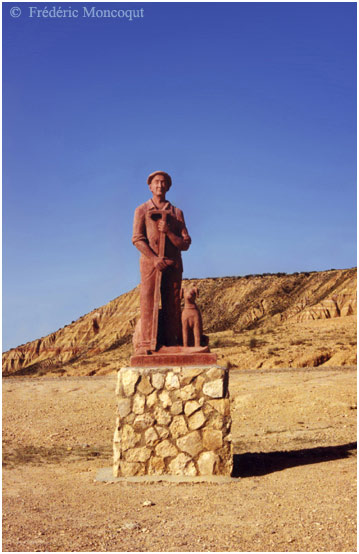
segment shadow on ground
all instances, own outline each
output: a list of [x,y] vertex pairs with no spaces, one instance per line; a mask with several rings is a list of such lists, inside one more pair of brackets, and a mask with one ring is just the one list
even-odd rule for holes
[[71,462],[83,460],[89,461],[95,459],[102,459],[111,460],[112,454],[112,446],[93,446],[87,445],[70,447],[60,446],[54,446],[46,447],[29,445],[21,447],[13,447],[5,442],[3,446],[2,459],[3,459],[2,466],[11,469],[19,465],[29,464],[34,466],[45,464],[71,463]]
[[238,454],[234,455],[232,477],[246,477],[261,476],[293,467],[317,463],[325,462],[333,460],[347,458],[355,454],[357,446],[357,442],[352,442],[347,444],[334,446],[320,447],[289,451],[281,451]]

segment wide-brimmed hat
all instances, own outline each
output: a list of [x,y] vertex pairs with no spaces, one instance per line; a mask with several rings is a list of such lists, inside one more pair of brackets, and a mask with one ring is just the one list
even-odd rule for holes
[[147,181],[147,183],[149,186],[154,176],[160,174],[164,176],[166,180],[168,186],[168,190],[170,188],[172,184],[172,180],[169,174],[163,171],[155,171],[148,176]]

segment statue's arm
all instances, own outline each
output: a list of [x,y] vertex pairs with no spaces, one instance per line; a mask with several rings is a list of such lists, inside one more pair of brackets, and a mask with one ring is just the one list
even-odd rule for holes
[[191,239],[188,233],[185,223],[183,213],[181,210],[177,210],[177,218],[179,222],[180,220],[181,226],[181,235],[179,236],[173,233],[165,223],[163,226],[163,228],[167,236],[174,246],[180,250],[184,251],[188,250],[191,243]]
[[133,226],[132,242],[137,249],[144,255],[149,258],[153,259],[157,257],[153,250],[150,248],[147,237],[146,233],[145,216],[145,212],[140,205],[135,211]]
[[144,255],[148,258],[152,259],[154,261],[157,256],[149,246],[147,242],[141,240],[137,240],[139,241],[134,242],[135,247]]
[[183,224],[182,229],[182,237],[183,243],[182,250],[186,251],[187,250],[188,250],[191,244],[191,237],[190,237],[187,229],[185,223],[183,213],[184,212],[180,211],[181,216],[181,220]]

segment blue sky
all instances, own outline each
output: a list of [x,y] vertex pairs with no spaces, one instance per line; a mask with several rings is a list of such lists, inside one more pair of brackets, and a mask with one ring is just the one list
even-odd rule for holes
[[[50,333],[136,286],[139,281],[138,253],[131,243],[133,209],[149,197],[146,179],[149,173],[160,168],[172,174],[173,186],[167,198],[183,210],[193,245],[184,255],[184,277],[202,277],[320,270],[356,266],[356,3],[46,3],[45,6],[79,9],[79,18],[29,17],[29,4],[3,2],[3,350]],[[143,16],[138,19],[82,17],[83,7],[101,9],[143,9]],[[22,9],[20,17],[11,17],[10,8],[16,6]]]

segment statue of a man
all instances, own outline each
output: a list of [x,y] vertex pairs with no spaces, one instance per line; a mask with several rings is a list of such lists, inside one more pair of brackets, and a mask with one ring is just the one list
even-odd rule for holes
[[141,326],[139,343],[135,354],[148,354],[155,350],[153,335],[157,333],[157,329],[153,330],[156,325],[156,311],[159,307],[159,294],[161,298],[161,317],[165,346],[173,346],[181,344],[181,305],[180,294],[183,268],[182,263],[181,251],[188,249],[191,243],[191,239],[186,228],[183,212],[166,200],[166,194],[173,183],[169,174],[162,171],[157,171],[150,174],[147,181],[153,197],[135,209],[132,242],[141,253],[140,262],[141,282],[140,297]]

